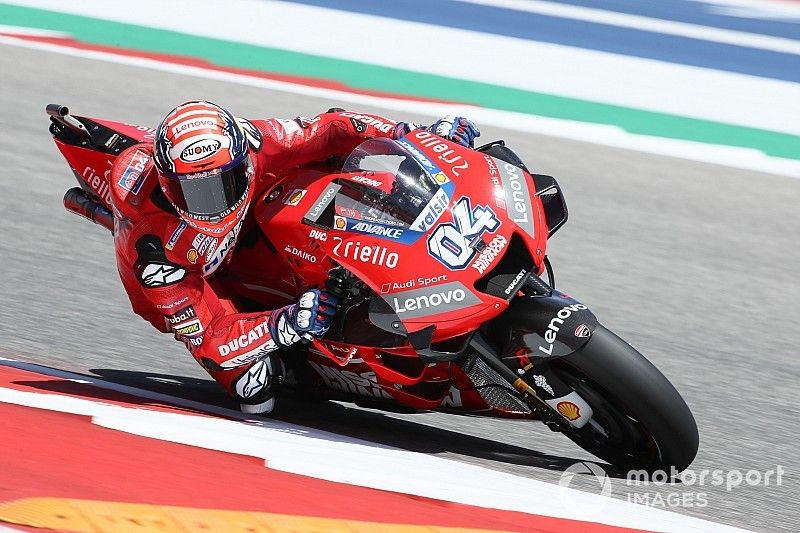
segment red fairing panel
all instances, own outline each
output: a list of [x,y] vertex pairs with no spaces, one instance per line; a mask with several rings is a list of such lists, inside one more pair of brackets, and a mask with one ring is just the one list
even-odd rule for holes
[[[239,298],[227,289],[226,276],[231,272],[241,273],[247,270],[237,263],[235,249],[242,235],[255,230],[251,214],[247,212],[231,231],[215,238],[204,235],[183,223],[162,196],[152,161],[152,144],[142,143],[126,150],[115,160],[110,177],[111,197],[116,218],[115,244],[120,276],[131,301],[133,310],[163,332],[172,332],[213,377],[241,403],[260,403],[259,387],[253,387],[248,371],[256,360],[277,348],[268,328],[271,312],[245,313]],[[256,186],[253,199],[259,199],[281,174],[294,167],[334,156],[346,156],[364,139],[378,136],[393,137],[396,127],[395,121],[371,115],[336,112],[323,114],[313,119],[239,121],[248,137],[255,163]],[[257,255],[265,258],[253,283],[265,287],[281,287],[273,306],[286,304],[305,288],[285,283],[284,264],[265,246],[254,249],[248,243],[243,257]],[[130,126],[142,139],[149,133],[148,129]]]

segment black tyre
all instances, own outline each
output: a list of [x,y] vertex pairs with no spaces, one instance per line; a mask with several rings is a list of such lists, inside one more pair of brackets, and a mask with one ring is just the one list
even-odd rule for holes
[[580,429],[569,430],[564,434],[584,449],[616,467],[627,469],[662,470],[669,472],[673,466],[678,472],[688,467],[695,458],[699,443],[698,430],[693,416],[682,397],[662,373],[635,349],[608,329],[598,324],[589,342],[580,350],[554,362],[554,371],[589,403],[594,413],[592,421]]

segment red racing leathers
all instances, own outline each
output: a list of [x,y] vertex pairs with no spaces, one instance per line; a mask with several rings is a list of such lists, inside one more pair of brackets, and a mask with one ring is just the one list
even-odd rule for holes
[[[250,237],[256,231],[251,208],[227,234],[211,237],[194,230],[180,218],[161,191],[151,158],[153,146],[139,143],[118,156],[112,171],[113,201],[116,221],[115,242],[119,272],[134,311],[163,332],[171,332],[188,347],[195,359],[249,412],[259,412],[259,405],[265,402],[263,376],[249,374],[264,372],[255,362],[277,348],[268,328],[271,312],[244,312],[240,300],[225,289],[231,270],[241,280],[251,274],[256,278],[250,285],[273,297],[273,309],[292,302],[305,288],[290,285],[276,256],[265,246],[253,248]],[[406,132],[405,125],[377,116],[334,111],[309,119],[239,121],[247,135],[254,164],[255,191],[250,201],[257,201],[275,180],[289,169],[336,155],[347,155],[363,140],[376,136],[393,137]],[[247,258],[237,269],[237,254]]]

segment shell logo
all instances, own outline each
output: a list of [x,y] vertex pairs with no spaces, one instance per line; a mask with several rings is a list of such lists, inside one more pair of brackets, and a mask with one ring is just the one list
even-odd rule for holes
[[440,184],[444,184],[448,182],[449,182],[449,180],[444,173],[440,172],[434,175],[434,179]]
[[193,264],[197,263],[198,255],[198,251],[193,248],[187,252],[187,259]]
[[335,225],[336,229],[343,230],[346,228],[346,219],[342,217],[336,215],[335,220]]
[[560,414],[570,421],[576,421],[580,416],[580,410],[579,406],[572,402],[566,401],[562,401],[557,404],[556,409]]

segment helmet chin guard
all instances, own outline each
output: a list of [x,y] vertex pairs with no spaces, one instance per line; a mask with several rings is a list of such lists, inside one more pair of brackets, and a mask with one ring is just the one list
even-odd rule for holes
[[247,138],[239,123],[230,112],[210,102],[202,101],[191,101],[178,106],[168,113],[157,129],[154,144],[154,157],[161,187],[168,199],[188,225],[202,232],[217,236],[227,231],[246,213],[253,194],[253,165],[249,152]]

